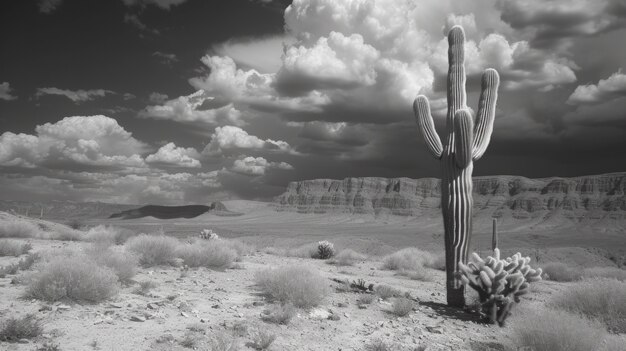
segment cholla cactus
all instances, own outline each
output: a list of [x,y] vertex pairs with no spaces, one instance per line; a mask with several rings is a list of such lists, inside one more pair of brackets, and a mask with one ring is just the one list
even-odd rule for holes
[[215,240],[219,239],[219,238],[218,234],[209,229],[203,229],[200,234],[199,236],[201,239],[210,240]]
[[520,296],[528,293],[529,283],[541,280],[542,268],[534,269],[529,266],[530,257],[522,257],[520,253],[505,259],[500,259],[500,251],[496,248],[493,255],[484,260],[476,253],[471,254],[473,261],[466,265],[459,261],[459,279],[464,285],[468,285],[478,292],[481,305],[481,313],[493,324],[497,323],[502,327],[514,304],[520,302]]
[[318,242],[318,254],[320,259],[327,259],[333,257],[335,253],[334,246],[331,242],[324,240]]

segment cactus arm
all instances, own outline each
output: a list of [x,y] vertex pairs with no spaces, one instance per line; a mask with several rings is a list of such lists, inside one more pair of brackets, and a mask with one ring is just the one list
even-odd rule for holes
[[413,107],[417,123],[420,131],[423,137],[427,147],[430,152],[436,159],[440,159],[443,151],[442,143],[439,136],[436,132],[428,100],[425,96],[421,95],[415,99]]
[[449,66],[447,87],[448,111],[448,117],[449,129],[451,129],[454,115],[458,110],[466,107],[466,92],[465,88],[466,78],[464,64],[464,54],[465,34],[462,26],[454,26],[450,31],[448,35],[449,50],[448,51]]
[[497,100],[498,90],[500,80],[497,71],[493,69],[488,69],[483,73],[482,80],[482,87],[474,133],[473,148],[473,161],[477,160],[481,158],[485,152],[487,148],[491,138],[495,116],[495,108]]
[[472,160],[472,151],[473,129],[473,122],[472,117],[467,109],[461,109],[456,112],[454,122],[455,144],[455,160],[458,167],[463,168],[467,167]]

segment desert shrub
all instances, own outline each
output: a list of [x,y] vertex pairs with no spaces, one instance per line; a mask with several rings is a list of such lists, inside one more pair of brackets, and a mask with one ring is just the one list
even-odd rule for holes
[[270,346],[276,339],[276,335],[262,330],[254,333],[251,343],[246,344],[256,350],[267,350]]
[[256,283],[262,291],[277,300],[284,303],[291,303],[295,306],[304,308],[316,306],[324,299],[329,292],[329,287],[326,281],[318,272],[307,266],[283,266],[283,267],[259,271],[256,275]]
[[442,271],[446,271],[446,260],[444,251],[439,253],[432,256],[431,261],[425,262],[425,266],[434,269]]
[[29,243],[24,243],[18,240],[2,239],[0,242],[0,256],[12,256],[17,257],[28,252],[33,246]]
[[238,257],[237,252],[222,240],[208,240],[206,241],[201,241],[191,244],[180,244],[176,250],[176,256],[183,260],[184,265],[191,267],[203,267],[215,269],[224,269],[230,267],[237,258]]
[[217,240],[219,239],[219,235],[211,230],[212,229],[204,229],[200,232],[199,237],[200,239],[209,240]]
[[0,222],[0,238],[36,238],[40,236],[40,229],[34,224],[30,222],[21,220],[11,220]]
[[39,271],[31,278],[27,290],[27,295],[33,298],[49,301],[57,301],[65,298],[77,301],[99,302],[115,295],[118,290],[118,279],[116,275],[110,268],[101,266],[83,255],[70,255],[53,258],[44,264],[39,265]]
[[511,327],[514,346],[518,349],[526,348],[535,351],[591,351],[600,349],[603,337],[606,333],[600,323],[583,318],[580,315],[558,310],[544,309],[542,311],[526,310],[512,318]]
[[426,266],[427,267],[432,266],[435,261],[435,257],[431,253],[414,248],[405,248],[389,255],[383,257],[383,269],[392,270],[419,270]]
[[328,259],[334,256],[335,255],[335,251],[334,246],[331,242],[325,240],[317,242],[317,246],[318,258],[321,259]]
[[270,323],[286,325],[295,316],[296,312],[295,308],[292,304],[289,303],[285,304],[277,304],[273,305],[264,311],[262,316],[262,320]]
[[80,230],[84,228],[85,226],[84,222],[78,219],[73,219],[68,222],[67,221],[67,226],[71,228],[71,229]]
[[64,241],[80,241],[85,239],[85,233],[79,230],[68,227],[57,226],[54,230],[50,235],[50,239]]
[[285,251],[284,256],[290,257],[307,258],[319,258],[317,248],[317,243],[311,243],[309,244],[305,244],[295,248],[290,248]]
[[387,299],[393,297],[397,297],[402,296],[402,292],[399,290],[390,286],[383,284],[379,284],[381,285],[377,285],[374,289],[375,293],[383,299]]
[[110,248],[101,248],[97,246],[91,250],[87,250],[87,253],[91,259],[100,264],[113,270],[120,282],[128,284],[137,273],[138,260],[136,256],[129,252],[123,252],[115,251]]
[[626,282],[622,282],[612,279],[607,279],[597,278],[583,281],[571,286],[566,290],[552,298],[550,305],[559,309],[575,313],[579,313],[593,319],[597,319],[605,323],[608,328],[613,331],[622,333],[626,332]]
[[541,268],[543,268],[544,276],[549,280],[561,282],[568,282],[580,280],[582,277],[582,271],[579,269],[575,269],[563,263],[557,262],[548,263]]
[[152,290],[158,286],[154,281],[146,280],[148,281],[139,281],[138,285],[134,291],[134,293],[141,295],[148,295],[150,292]]
[[594,267],[590,268],[584,269],[583,274],[583,278],[610,278],[615,279],[621,281],[626,281],[626,270],[614,267]]
[[40,259],[40,255],[37,253],[30,253],[25,257],[21,259],[20,260],[17,264],[18,268],[23,271],[28,270]]
[[400,297],[393,300],[391,312],[395,315],[398,316],[405,316],[412,312],[414,306],[413,301],[407,298],[403,297]]
[[395,350],[394,346],[390,344],[388,344],[383,340],[379,338],[373,340],[369,343],[365,345],[365,350],[368,351],[388,351]]
[[15,342],[21,339],[30,339],[38,336],[44,331],[40,323],[33,314],[28,314],[20,318],[10,318],[2,323],[0,327],[0,341],[4,341]]
[[366,256],[355,251],[351,249],[344,249],[338,253],[330,263],[340,266],[353,266],[356,262],[365,260]]
[[212,351],[238,351],[240,346],[238,340],[229,335],[225,333],[218,333],[211,338],[209,342],[209,349]]
[[130,250],[138,255],[139,261],[140,264],[147,267],[158,265],[170,265],[174,264],[179,243],[177,239],[163,235],[154,236],[150,235],[143,234],[130,238],[125,245]]
[[359,298],[358,297],[356,301],[358,305],[368,305],[372,303],[377,299],[376,295],[370,294],[363,294]]
[[45,342],[45,343],[36,349],[36,351],[61,351],[60,345],[49,342]]
[[194,349],[196,348],[199,341],[199,340],[198,336],[193,333],[189,332],[188,332],[183,335],[183,336],[179,342],[180,345],[186,348]]
[[121,245],[125,243],[128,239],[135,235],[135,232],[128,229],[112,226],[99,225],[89,229],[85,236],[85,240],[106,246],[111,245]]

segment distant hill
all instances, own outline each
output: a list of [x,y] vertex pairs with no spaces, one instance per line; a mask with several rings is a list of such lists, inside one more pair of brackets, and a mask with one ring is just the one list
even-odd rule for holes
[[[557,226],[567,223],[572,224],[588,224],[599,227],[605,225],[623,228],[626,220],[626,173],[607,174],[568,178],[552,177],[554,178],[532,179],[519,176],[492,176],[474,177],[473,184],[475,216],[477,220],[502,217]],[[277,210],[304,213],[349,213],[360,214],[414,216],[426,217],[439,216],[441,187],[439,179],[431,178],[416,179],[404,178],[347,178],[342,180],[320,179],[293,182],[288,185],[286,192],[276,198],[274,203]]]
[[103,219],[108,218],[111,214],[138,207],[138,205],[115,204],[99,202],[50,201],[27,201],[5,200],[0,200],[0,211],[36,218],[49,219],[60,221],[68,221],[74,219]]
[[159,219],[194,218],[197,217],[205,213],[210,212],[220,215],[236,215],[236,213],[231,212],[220,202],[213,202],[210,206],[201,205],[167,206],[149,205],[137,208],[127,210],[112,214],[109,218],[132,219],[147,217],[153,217]]

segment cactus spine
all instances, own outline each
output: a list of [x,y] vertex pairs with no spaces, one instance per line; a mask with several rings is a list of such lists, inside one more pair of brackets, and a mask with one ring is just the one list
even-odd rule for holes
[[446,260],[447,305],[461,307],[465,305],[464,286],[455,278],[458,271],[458,262],[467,262],[467,258],[472,228],[472,181],[473,161],[480,159],[486,150],[492,134],[499,81],[499,74],[493,69],[486,69],[482,77],[482,88],[476,120],[476,125],[466,104],[464,57],[465,34],[461,26],[454,26],[448,34],[449,49],[448,53],[449,67],[447,82],[447,96],[448,108],[446,122],[445,146],[443,145],[435,129],[427,97],[421,95],[416,98],[413,106],[419,129],[431,154],[441,162],[442,173],[441,194],[442,198],[441,205],[444,223]]

